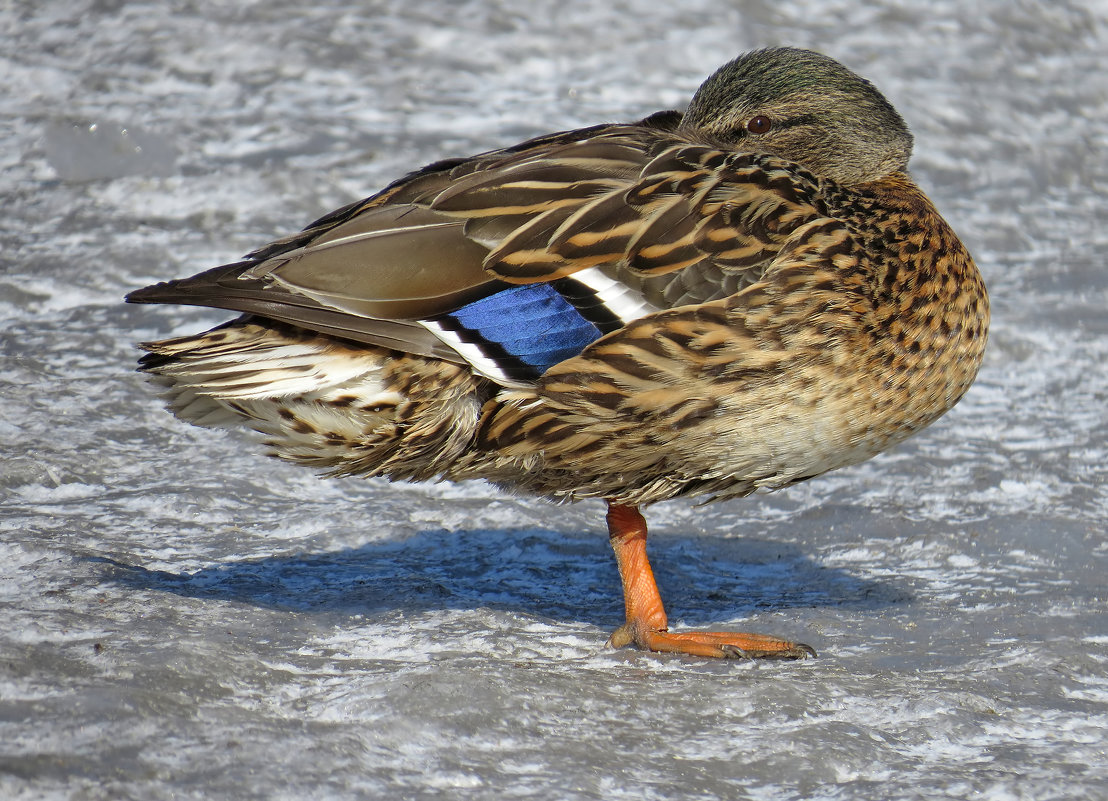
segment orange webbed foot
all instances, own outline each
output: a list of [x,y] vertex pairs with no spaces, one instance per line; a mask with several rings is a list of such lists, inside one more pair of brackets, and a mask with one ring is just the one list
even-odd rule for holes
[[817,656],[815,650],[806,644],[791,642],[767,635],[739,632],[715,632],[701,631],[679,632],[659,631],[626,622],[610,636],[607,644],[617,647],[633,644],[642,649],[659,652],[680,653],[714,658],[755,659],[804,659]]
[[748,659],[760,658],[803,659],[817,655],[810,646],[760,634],[733,632],[668,632],[666,615],[646,553],[645,546],[647,529],[644,519],[636,507],[610,504],[608,512],[609,533],[623,585],[627,621],[610,636],[608,644],[617,647],[633,644],[645,650],[687,654],[706,657]]

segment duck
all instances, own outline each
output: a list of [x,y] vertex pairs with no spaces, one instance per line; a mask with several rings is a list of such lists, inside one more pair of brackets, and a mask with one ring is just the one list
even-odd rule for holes
[[545,135],[473,156],[436,161],[227,265],[131,292],[127,302],[211,306],[240,315],[207,332],[144,343],[139,369],[159,386],[175,416],[194,425],[252,429],[272,455],[334,475],[409,481],[486,481],[509,492],[563,502],[601,498],[623,592],[625,618],[608,645],[714,658],[807,658],[815,649],[784,637],[735,631],[671,631],[646,550],[645,506],[682,497],[718,501],[778,489],[869,459],[929,425],[958,403],[978,374],[988,334],[989,306],[985,284],[968,250],[907,172],[914,139],[902,117],[872,83],[826,55],[790,46],[749,51],[721,67],[700,86],[684,111],[660,111],[634,123],[608,123]]

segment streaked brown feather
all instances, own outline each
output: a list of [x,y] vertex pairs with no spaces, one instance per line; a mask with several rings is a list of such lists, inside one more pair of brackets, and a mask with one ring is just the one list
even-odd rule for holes
[[[873,153],[866,137],[841,171],[820,139],[810,162],[789,156],[801,129],[789,130],[780,149],[746,150],[723,141],[724,131],[696,99],[687,119],[668,112],[632,125],[608,125],[536,138],[514,147],[432,165],[395,183],[379,194],[323,217],[305,231],[257,250],[242,264],[138,292],[131,299],[219,305],[389,350],[365,349],[376,365],[370,372],[401,397],[441,384],[445,401],[421,400],[387,435],[367,434],[353,444],[357,457],[336,459],[333,447],[320,439],[321,464],[340,472],[489,480],[556,498],[604,497],[625,505],[706,492],[727,496],[790,483],[870,456],[930,422],[960,398],[977,371],[988,325],[987,298],[970,257],[924,196],[901,170],[911,140],[896,132],[889,154]],[[550,369],[536,381],[492,383],[465,368],[466,359],[417,323],[511,285],[572,280],[589,270],[640,298],[641,315]],[[311,412],[297,413],[297,459],[310,461]],[[894,165],[864,181],[855,180],[861,165]],[[214,370],[227,356],[211,351],[200,370]],[[153,362],[150,367],[180,382],[187,374]],[[430,442],[450,456],[432,456]]]

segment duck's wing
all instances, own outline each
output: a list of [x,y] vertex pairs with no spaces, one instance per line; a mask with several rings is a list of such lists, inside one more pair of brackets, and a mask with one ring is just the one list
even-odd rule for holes
[[469,159],[435,164],[396,183],[379,194],[323,217],[304,231],[256,250],[240,262],[133,292],[128,301],[203,305],[242,311],[348,339],[470,364],[478,371],[506,385],[530,381],[601,336],[659,310],[727,297],[753,281],[795,227],[819,213],[810,200],[816,180],[795,166],[769,157],[732,153],[686,140],[675,132],[679,115],[662,113],[635,125],[611,125],[553,135]]

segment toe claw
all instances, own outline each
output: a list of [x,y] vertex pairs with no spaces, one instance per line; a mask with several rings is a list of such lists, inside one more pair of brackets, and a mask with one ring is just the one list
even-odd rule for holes
[[766,655],[770,658],[789,659],[802,660],[810,658],[817,658],[817,653],[811,646],[801,643],[792,643],[791,647]]

